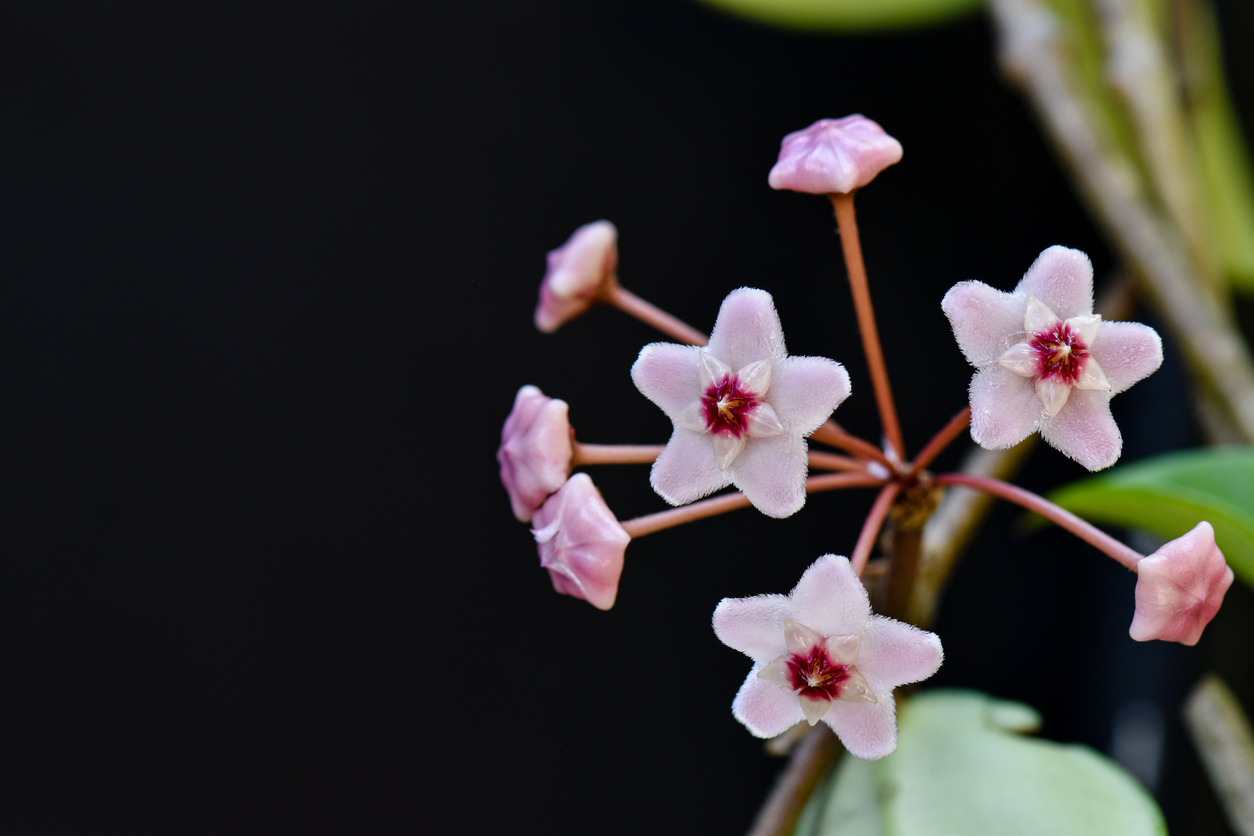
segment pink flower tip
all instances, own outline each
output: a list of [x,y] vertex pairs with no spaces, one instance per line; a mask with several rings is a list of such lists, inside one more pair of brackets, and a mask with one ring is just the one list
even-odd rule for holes
[[549,571],[554,588],[560,593],[586,600],[600,609],[607,610],[613,606],[624,562],[625,550],[631,538],[618,522],[587,474],[576,473],[534,513],[532,533],[537,543],[542,567]]
[[713,627],[721,642],[750,656],[754,664],[732,705],[733,715],[757,737],[773,737],[803,720],[814,726],[820,720],[829,724],[851,754],[864,759],[876,759],[891,753],[898,745],[893,688],[925,679],[937,671],[944,657],[937,635],[889,618],[872,614],[866,590],[845,557],[824,555],[807,570],[790,594],[723,599],[714,612]]
[[514,514],[522,523],[531,520],[533,514],[549,495],[561,488],[571,474],[573,432],[568,420],[568,405],[564,401],[547,397],[536,386],[526,385],[518,391],[513,407],[502,428],[501,445],[497,453],[501,480],[508,493]]
[[901,160],[903,153],[902,145],[875,122],[859,114],[839,119],[822,119],[803,130],[789,134],[783,139],[778,160],[768,176],[771,188],[818,194],[848,193],[869,183],[880,171]]
[[1161,640],[1174,641],[1191,646],[1197,643],[1204,629],[1220,608],[1225,594],[1235,577],[1216,544],[1212,525],[1202,522],[1185,535],[1169,542],[1136,564],[1138,579],[1135,590],[1136,610],[1129,632],[1135,641]]
[[541,332],[551,333],[567,322],[582,315],[598,300],[615,276],[618,260],[616,227],[608,221],[602,220],[579,227],[562,246],[549,252],[547,270],[541,285],[539,301],[535,313],[535,325]]

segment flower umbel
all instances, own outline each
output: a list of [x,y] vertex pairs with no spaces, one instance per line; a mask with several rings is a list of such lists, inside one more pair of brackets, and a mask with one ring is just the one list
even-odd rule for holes
[[937,635],[871,612],[867,592],[846,558],[827,554],[811,566],[788,596],[768,595],[720,601],[713,618],[714,631],[725,644],[750,656],[755,663],[733,703],[733,715],[757,737],[776,736],[803,719],[813,725],[821,720],[829,724],[852,755],[866,759],[880,758],[895,750],[897,737],[893,688],[927,678],[938,669],[944,655]]
[[1155,371],[1162,362],[1161,339],[1153,329],[1138,323],[1106,322],[1092,312],[1092,267],[1085,253],[1056,245],[1042,252],[1012,293],[1004,293],[977,281],[962,282],[950,289],[942,303],[964,356],[978,369],[970,385],[972,438],[987,449],[1010,448],[1038,429],[1047,443],[1091,470],[1105,469],[1119,458],[1123,438],[1110,414],[1109,399]]
[[849,394],[849,377],[841,365],[827,358],[787,356],[780,322],[769,293],[743,287],[726,297],[706,348],[655,342],[645,347],[631,370],[633,380],[642,393],[661,408],[675,425],[670,441],[653,466],[651,484],[662,497],[675,506],[690,502],[734,483],[760,511],[774,517],[787,517],[804,505],[807,446],[804,437],[814,431]]
[[631,539],[610,510],[587,474],[576,473],[534,513],[532,533],[537,543],[542,567],[549,571],[554,588],[561,593],[586,600],[602,610],[610,609],[615,601],[626,548]]
[[535,313],[535,324],[540,331],[551,333],[567,322],[582,315],[596,302],[608,283],[614,281],[618,261],[616,228],[611,222],[602,220],[579,227],[562,246],[549,252],[547,258],[547,270],[541,285],[540,296]]
[[1188,533],[1166,544],[1136,564],[1138,579],[1135,590],[1136,610],[1129,632],[1134,641],[1158,639],[1194,646],[1200,638],[1205,627],[1219,610],[1226,592],[1235,577],[1216,544],[1212,525],[1202,521]]

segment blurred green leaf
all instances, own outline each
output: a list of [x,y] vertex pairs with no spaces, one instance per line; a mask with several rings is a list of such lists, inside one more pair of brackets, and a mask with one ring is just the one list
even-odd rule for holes
[[1086,747],[1026,738],[1017,733],[1037,729],[1040,717],[1026,705],[997,700],[974,691],[938,690],[919,694],[902,706],[898,751],[879,761],[867,762],[846,755],[830,779],[815,793],[798,823],[796,836],[858,836],[905,834],[1073,834],[1165,834],[1165,824],[1155,802],[1133,778],[1108,759]]
[[792,29],[838,31],[868,30],[922,26],[976,11],[982,6],[981,0],[703,0],[709,5],[731,13],[761,22]]
[[1115,468],[1103,474],[1067,485],[1048,496],[1057,504],[1091,521],[1143,529],[1170,540],[1180,536],[1205,519],[1215,528],[1216,541],[1232,569],[1248,584],[1254,585],[1254,446],[1208,448],[1164,455]]

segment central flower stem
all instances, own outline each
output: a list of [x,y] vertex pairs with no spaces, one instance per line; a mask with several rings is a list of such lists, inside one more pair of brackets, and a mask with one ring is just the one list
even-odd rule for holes
[[829,195],[834,208],[863,344],[885,436],[898,461],[905,461],[905,449],[874,317],[865,267],[863,261],[853,201],[853,192]]

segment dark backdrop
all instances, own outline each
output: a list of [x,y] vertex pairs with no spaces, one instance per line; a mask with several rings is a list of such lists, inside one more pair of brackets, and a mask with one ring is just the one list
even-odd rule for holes
[[[868,495],[821,495],[787,522],[742,512],[633,543],[614,611],[555,595],[498,483],[493,453],[515,389],[530,382],[567,401],[580,439],[595,442],[660,442],[668,422],[631,387],[627,372],[649,329],[603,309],[546,338],[529,325],[544,258],[576,225],[605,216],[620,226],[623,283],[704,330],[727,291],[748,283],[774,292],[793,353],[830,355],[850,367],[855,395],[838,413],[844,425],[874,438],[877,425],[829,210],[822,199],[772,192],[765,183],[782,135],[822,117],[865,111],[905,144],[905,158],[858,198],[863,240],[907,440],[914,450],[964,402],[968,371],[938,307],[946,288],[966,278],[1010,288],[1041,249],[1057,242],[1089,251],[1101,277],[1115,266],[1016,96],[997,79],[988,27],[980,18],[924,32],[855,38],[806,37],[753,27],[691,4],[674,2],[238,3],[10,2],[0,7],[0,641],[0,828],[7,832],[736,833],[746,826],[779,767],[731,717],[728,705],[750,663],[715,640],[708,619],[719,597],[787,591],[818,554],[851,550]],[[1249,695],[1250,595],[1238,589],[1197,651],[1131,643],[1132,578],[1054,530],[1024,536],[1003,508],[956,577],[938,624],[948,654],[938,684],[977,687],[1042,708],[1047,736],[1108,748],[1115,713],[1138,698],[1160,708],[1169,746],[1161,797],[1179,830],[1222,828],[1173,713],[1202,668],[1216,664]],[[1167,369],[1118,401],[1131,457],[1192,440],[1181,378]],[[620,519],[662,509],[640,466],[593,471]],[[1037,489],[1080,476],[1079,468],[1042,449],[1024,480]],[[1248,100],[1250,58],[1234,55],[1234,75]]]

